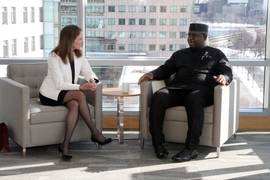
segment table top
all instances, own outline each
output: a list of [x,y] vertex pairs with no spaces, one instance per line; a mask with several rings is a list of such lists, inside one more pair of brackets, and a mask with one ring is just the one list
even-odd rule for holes
[[124,93],[123,94],[122,89],[120,86],[119,88],[117,87],[115,88],[103,88],[102,91],[103,96],[109,96],[120,97],[124,97],[139,96],[140,94],[140,89],[130,87],[130,89],[128,93]]

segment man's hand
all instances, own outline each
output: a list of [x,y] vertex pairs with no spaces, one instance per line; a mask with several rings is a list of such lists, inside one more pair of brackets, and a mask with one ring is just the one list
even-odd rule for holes
[[213,79],[218,83],[223,84],[221,85],[226,85],[226,80],[225,76],[221,74],[222,75],[214,76],[213,75]]
[[145,74],[141,77],[140,78],[138,82],[138,86],[139,85],[143,82],[146,81],[154,79],[153,78],[153,74],[151,73],[147,73]]

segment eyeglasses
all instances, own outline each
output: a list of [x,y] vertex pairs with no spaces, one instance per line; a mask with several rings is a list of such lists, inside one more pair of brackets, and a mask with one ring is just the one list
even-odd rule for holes
[[199,35],[203,35],[203,33],[188,33],[185,35],[189,38],[195,38],[201,36]]

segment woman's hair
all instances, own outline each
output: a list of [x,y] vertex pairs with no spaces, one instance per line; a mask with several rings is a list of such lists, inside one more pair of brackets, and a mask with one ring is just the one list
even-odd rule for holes
[[[82,30],[78,26],[74,25],[69,25],[67,26],[66,26],[61,30],[58,44],[51,52],[51,53],[53,52],[58,55],[65,64],[67,63],[67,56],[70,61],[73,61],[74,56],[72,50],[72,46],[74,41],[81,32]],[[82,56],[82,51],[77,49],[75,49],[74,52],[77,58]]]

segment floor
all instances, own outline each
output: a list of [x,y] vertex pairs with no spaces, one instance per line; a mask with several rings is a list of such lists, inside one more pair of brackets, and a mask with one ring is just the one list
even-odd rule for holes
[[[86,179],[95,180],[177,180],[181,179],[194,180],[242,179],[259,180],[270,180],[270,132],[242,132],[238,133],[237,138],[230,138],[221,149],[221,157],[216,159],[216,148],[206,147],[201,146],[199,149],[199,155],[197,159],[182,163],[173,163],[170,158],[183,148],[183,144],[168,143],[164,143],[169,152],[169,156],[161,160],[156,158],[150,141],[146,141],[144,149],[140,149],[140,144],[137,132],[128,134],[128,131],[125,135],[125,140],[124,144],[119,144],[116,139],[110,144],[102,147],[102,149],[97,148],[92,142],[79,142],[70,144],[70,154],[74,156],[70,162],[62,161],[58,156],[57,145],[32,148],[27,149],[27,154],[24,158],[21,152],[21,148],[10,139],[10,145],[11,153],[0,153],[0,179],[25,180],[49,180],[53,179],[62,180],[62,179],[71,180],[77,179],[82,180]],[[104,132],[108,138],[117,136],[110,132]]]

